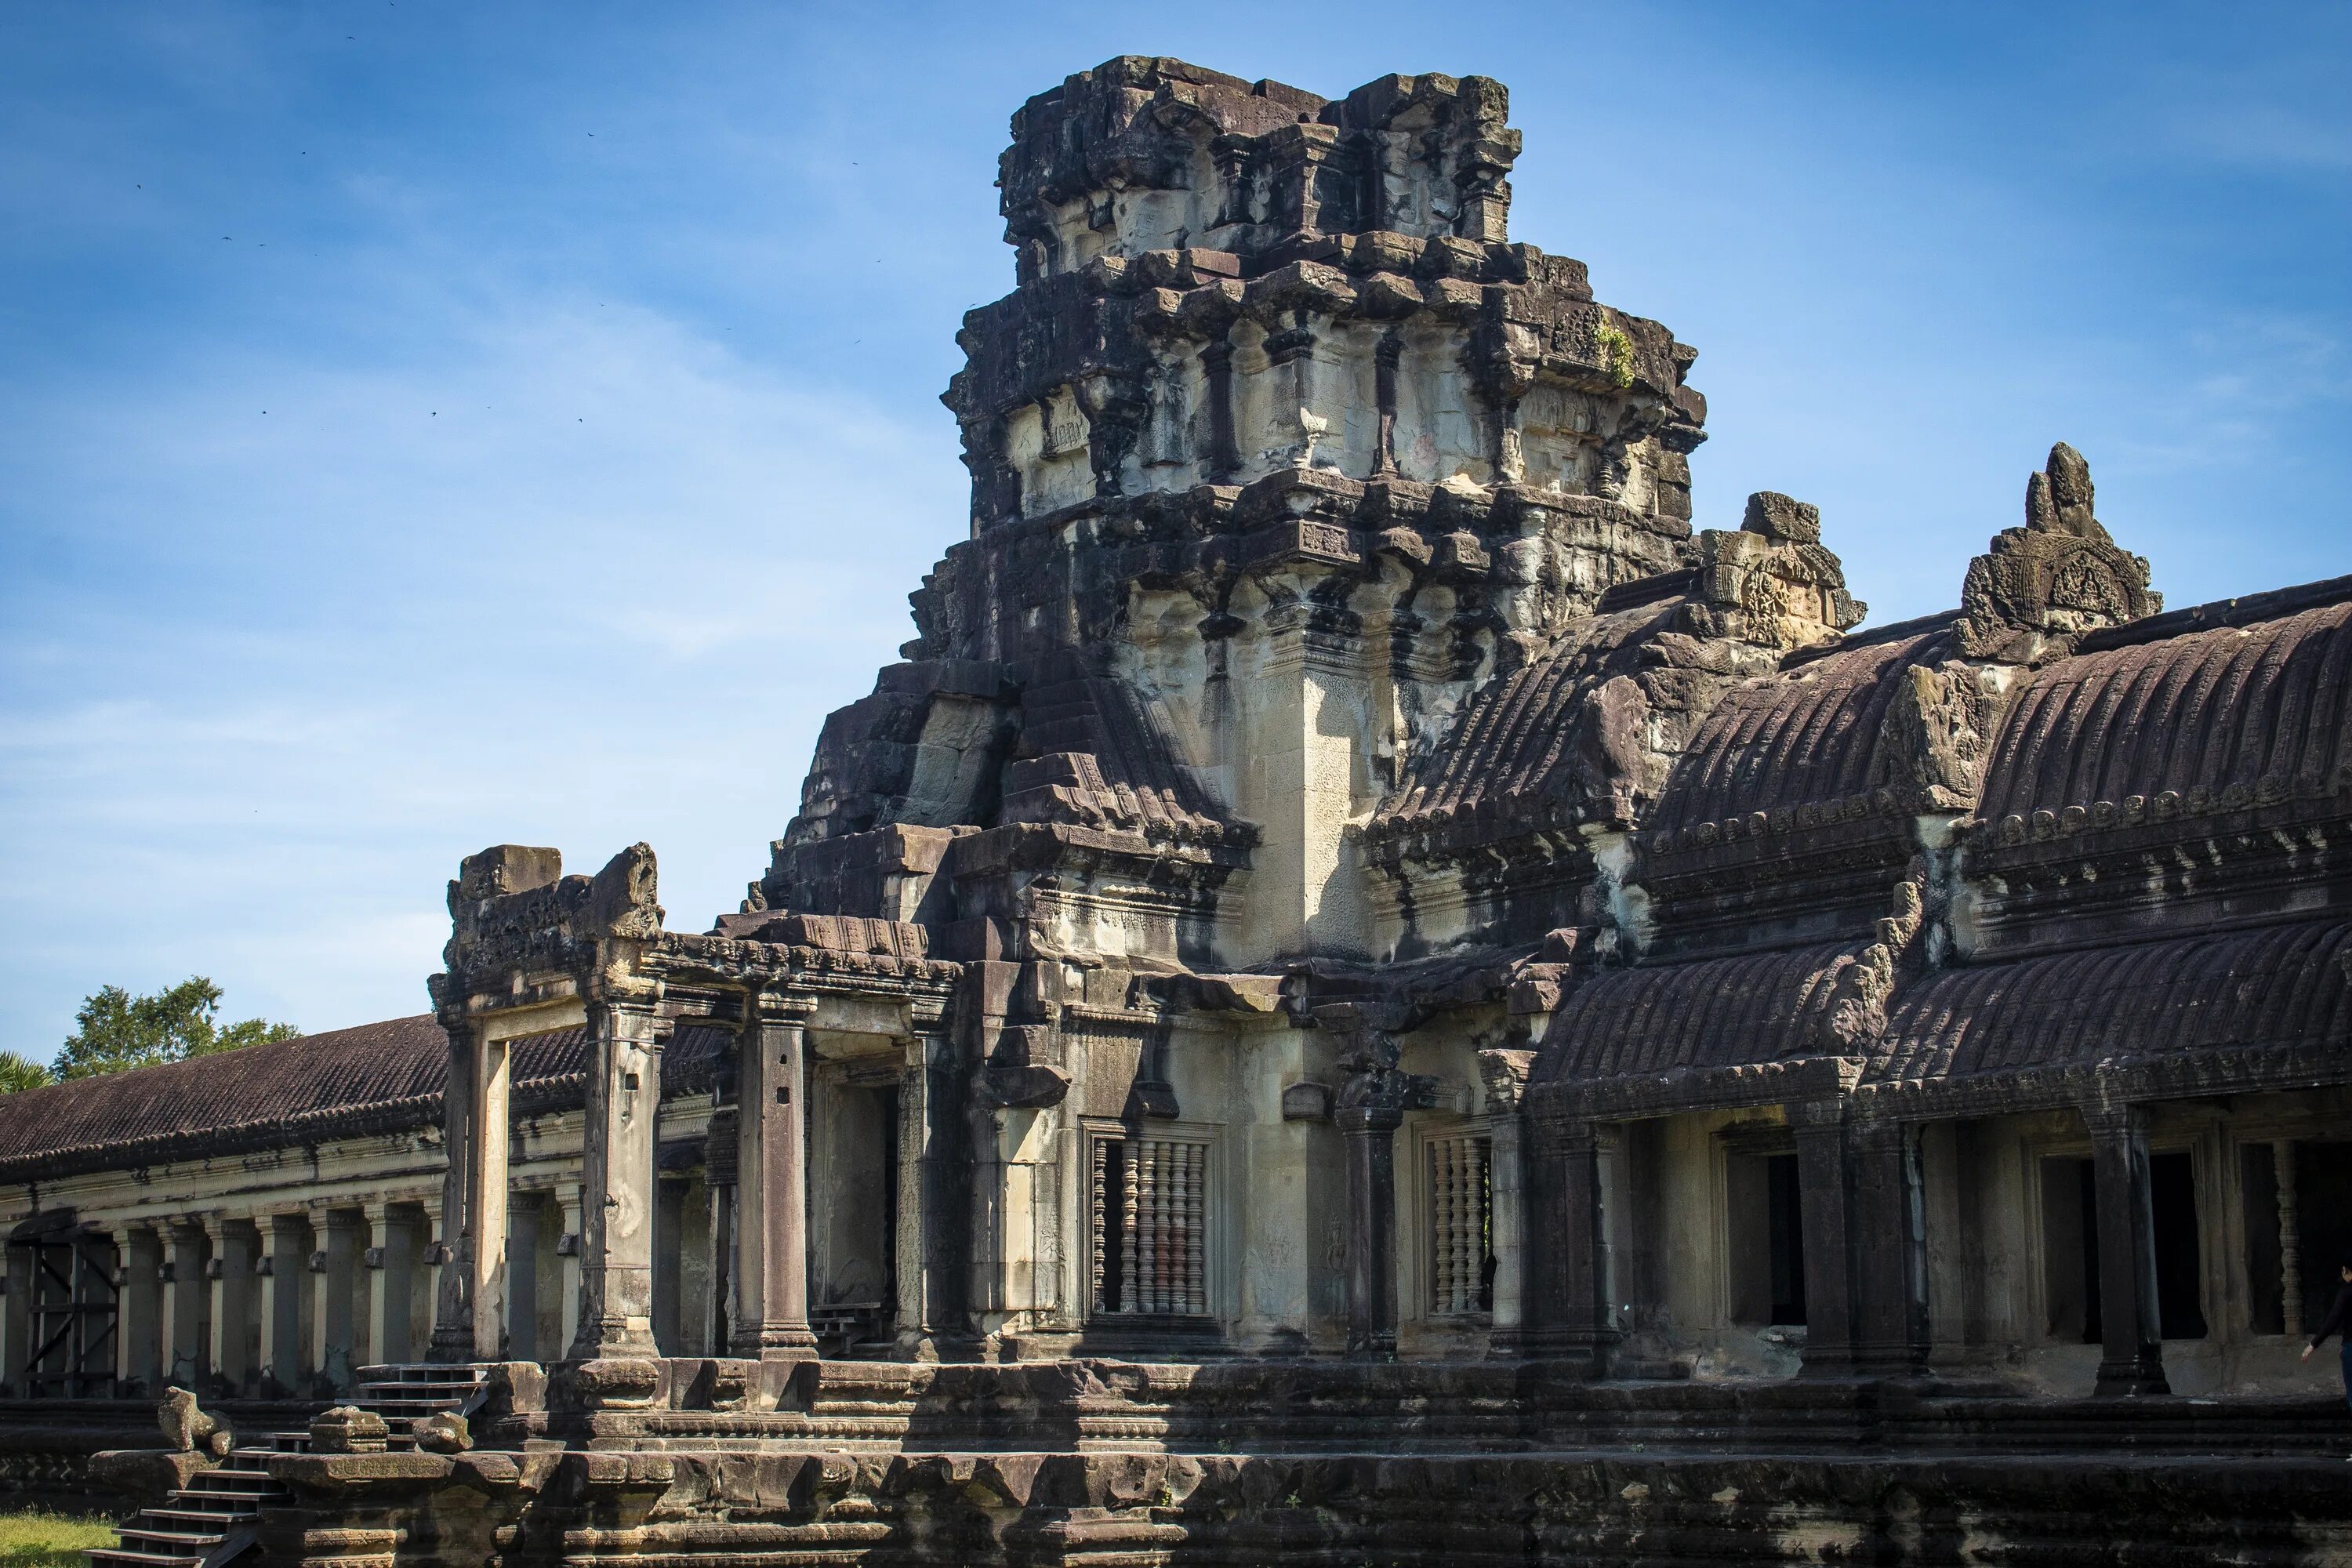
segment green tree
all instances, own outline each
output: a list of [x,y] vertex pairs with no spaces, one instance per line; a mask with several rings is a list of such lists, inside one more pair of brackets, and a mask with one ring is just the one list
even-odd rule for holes
[[48,1066],[11,1051],[0,1050],[0,1094],[12,1093],[21,1089],[43,1087],[58,1081]]
[[58,1077],[71,1080],[294,1037],[301,1033],[295,1026],[253,1018],[223,1026],[215,1021],[222,990],[207,977],[194,976],[163,992],[135,996],[118,986],[107,986],[86,999],[77,1016],[78,1029],[65,1043],[54,1064]]

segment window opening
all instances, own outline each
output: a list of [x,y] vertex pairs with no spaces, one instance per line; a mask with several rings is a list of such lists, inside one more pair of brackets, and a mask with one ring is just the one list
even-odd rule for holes
[[1430,1300],[1428,1308],[1434,1316],[1462,1315],[1492,1310],[1492,1284],[1495,1268],[1491,1226],[1491,1140],[1486,1136],[1458,1135],[1433,1139],[1426,1144]]
[[1098,1315],[1206,1315],[1204,1196],[1207,1147],[1198,1142],[1103,1135],[1093,1142],[1091,1163],[1093,1310]]

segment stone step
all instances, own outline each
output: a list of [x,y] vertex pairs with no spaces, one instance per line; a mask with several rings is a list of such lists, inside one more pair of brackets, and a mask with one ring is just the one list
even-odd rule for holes
[[226,1539],[227,1531],[186,1531],[138,1526],[124,1526],[119,1532],[124,1549],[161,1551],[167,1552],[194,1552],[199,1555]]
[[118,1564],[122,1568],[189,1568],[203,1562],[203,1554],[158,1554],[118,1549],[93,1549],[84,1554],[91,1565]]

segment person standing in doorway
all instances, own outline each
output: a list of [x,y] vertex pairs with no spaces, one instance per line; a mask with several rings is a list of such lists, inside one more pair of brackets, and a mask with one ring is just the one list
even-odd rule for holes
[[2352,1254],[2348,1254],[2339,1260],[2340,1285],[2330,1310],[2313,1333],[2301,1359],[2306,1363],[2331,1333],[2338,1335],[2341,1347],[2341,1364],[2347,1405],[2352,1407]]

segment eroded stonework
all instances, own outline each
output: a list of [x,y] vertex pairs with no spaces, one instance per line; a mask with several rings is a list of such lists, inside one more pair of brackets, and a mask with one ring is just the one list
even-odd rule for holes
[[[892,1562],[2347,1562],[2341,1405],[2297,1354],[2352,1241],[2352,578],[2169,612],[2095,514],[2088,464],[2060,443],[1942,614],[1868,628],[1814,506],[1759,492],[1735,530],[1694,530],[1689,457],[1705,435],[1691,348],[1594,297],[1583,266],[1508,238],[1507,95],[1484,78],[1389,77],[1340,99],[1128,57],[1073,77],[1016,113],[999,182],[1018,287],[966,317],[950,390],[973,486],[968,532],[921,583],[903,659],[826,721],[793,816],[740,908],[698,933],[668,929],[646,846],[579,877],[552,850],[499,846],[463,862],[433,1016],[11,1098],[0,1113],[0,1174],[15,1205],[5,1377],[20,1397],[151,1398],[173,1377],[218,1400],[345,1404],[258,1459],[253,1539],[286,1563]],[[115,1327],[100,1345],[43,1337],[85,1305]],[[42,1477],[195,1474],[65,1458]],[[378,1411],[393,1434],[381,1453],[349,1440]]]

